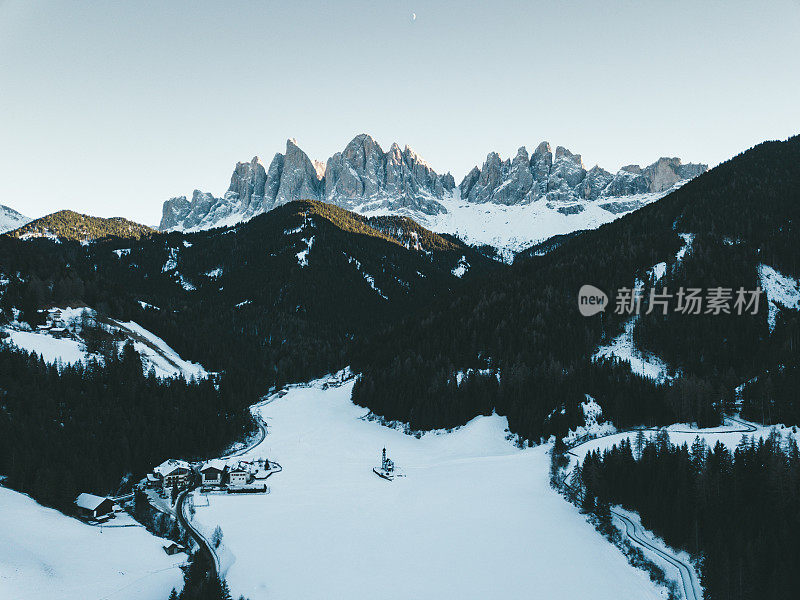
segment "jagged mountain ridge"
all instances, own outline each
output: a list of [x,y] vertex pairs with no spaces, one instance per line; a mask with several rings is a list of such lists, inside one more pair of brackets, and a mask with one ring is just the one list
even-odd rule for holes
[[462,199],[478,203],[490,202],[507,205],[533,202],[543,198],[551,202],[574,202],[583,200],[614,199],[631,195],[666,192],[679,182],[694,178],[707,170],[707,164],[683,164],[679,158],[663,157],[643,169],[638,165],[626,165],[613,175],[598,165],[587,171],[580,156],[558,145],[554,155],[548,142],[541,142],[530,157],[525,146],[520,147],[515,158],[503,161],[497,153],[493,152],[489,154],[482,168],[476,167],[466,175],[459,187]]
[[287,140],[285,154],[277,153],[267,169],[259,157],[236,165],[228,189],[222,199],[195,189],[191,202],[185,197],[171,198],[164,205],[160,230],[196,230],[234,224],[294,200],[320,200],[349,209],[368,202],[379,203],[391,208],[405,207],[431,214],[444,210],[437,202],[456,187],[452,174],[437,175],[409,146],[402,150],[394,143],[386,153],[369,135],[363,134],[353,139],[341,153],[337,153],[325,163],[312,162],[293,140]]
[[[586,170],[579,155],[558,145],[554,155],[548,142],[542,142],[530,157],[523,146],[514,159],[502,160],[497,153],[490,153],[482,167],[474,167],[457,187],[451,173],[440,175],[410,148],[393,144],[386,153],[373,138],[362,133],[324,164],[310,159],[293,140],[288,140],[285,153],[275,155],[268,168],[258,157],[236,165],[227,191],[221,199],[195,189],[191,201],[184,196],[165,201],[160,227],[161,231],[182,230],[194,231],[235,224],[293,200],[302,199],[319,200],[365,214],[402,214],[413,217],[435,231],[457,234],[471,243],[490,244],[501,249],[517,249],[553,235],[593,227],[640,207],[706,170],[706,164],[682,164],[679,158],[663,158],[644,168],[634,165],[625,166],[615,175],[599,167]],[[541,222],[542,226],[518,234],[499,236],[480,229],[483,219],[473,214],[481,204],[491,210],[535,204],[538,200],[546,200],[523,216],[523,221]],[[582,213],[591,209],[579,218],[561,219]],[[467,215],[458,208],[472,208]]]

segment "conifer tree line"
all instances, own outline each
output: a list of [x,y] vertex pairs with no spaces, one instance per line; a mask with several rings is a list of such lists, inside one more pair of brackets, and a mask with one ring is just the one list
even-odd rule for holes
[[800,546],[796,543],[800,532],[800,452],[793,434],[783,438],[774,430],[768,438],[756,440],[745,435],[732,452],[719,441],[711,449],[698,437],[691,446],[671,444],[667,433],[663,430],[653,437],[640,433],[633,443],[627,439],[603,452],[589,452],[572,480],[582,486],[584,510],[595,512],[599,506],[618,505],[639,513],[643,525],[673,547],[687,550],[698,562],[707,600],[776,600],[794,597],[800,581]]
[[7,485],[30,494],[40,502],[64,509],[69,509],[78,493],[112,494],[136,481],[165,459],[175,457],[189,458],[214,456],[255,428],[246,406],[252,402],[253,391],[246,382],[223,378],[218,386],[212,381],[187,382],[181,379],[158,380],[153,373],[143,375],[141,359],[129,343],[119,354],[107,357],[103,364],[61,366],[47,365],[40,358],[0,345],[0,472],[7,474]]

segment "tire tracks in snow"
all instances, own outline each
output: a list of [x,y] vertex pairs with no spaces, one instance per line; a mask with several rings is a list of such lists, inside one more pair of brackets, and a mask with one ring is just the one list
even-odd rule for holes
[[700,587],[699,583],[696,579],[696,574],[693,568],[678,558],[659,548],[644,538],[643,528],[641,528],[632,520],[627,516],[616,510],[611,507],[610,511],[612,515],[624,523],[626,536],[634,543],[658,556],[662,559],[676,568],[680,574],[681,581],[685,600],[702,600],[702,593],[698,594]]

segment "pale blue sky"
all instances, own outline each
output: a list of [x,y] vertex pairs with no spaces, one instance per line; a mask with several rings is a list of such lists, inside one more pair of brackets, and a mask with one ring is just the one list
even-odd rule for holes
[[583,154],[585,163],[615,170],[625,163],[647,164],[663,154],[713,165],[764,139],[782,139],[800,131],[800,1],[605,1],[426,1],[386,0],[319,2],[297,0],[236,2],[168,1],[118,3],[104,2],[0,0],[0,201],[34,218],[65,207],[103,216],[121,215],[156,225],[164,199],[200,188],[218,194],[225,192],[234,163],[258,154],[268,161],[293,136],[312,158],[325,160],[361,131],[372,134],[385,148],[393,141],[410,145],[439,172],[450,170],[458,181],[491,150],[512,156],[521,144],[531,149],[544,139]]

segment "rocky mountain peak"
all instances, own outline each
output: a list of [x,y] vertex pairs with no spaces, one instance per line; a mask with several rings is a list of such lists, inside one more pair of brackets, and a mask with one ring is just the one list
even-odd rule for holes
[[325,175],[323,200],[349,209],[367,205],[371,208],[406,209],[418,210],[428,214],[435,214],[445,209],[436,201],[455,188],[452,177],[439,176],[417,153],[407,145],[402,151],[396,142],[384,153],[379,144],[368,134],[359,134],[347,145],[342,153],[337,153],[328,161]]
[[467,201],[479,203],[490,202],[501,204],[522,204],[542,199],[557,206],[607,197],[612,198],[649,193],[660,193],[670,189],[678,183],[695,177],[706,170],[708,166],[699,164],[683,165],[678,158],[663,158],[643,169],[637,165],[627,165],[614,176],[597,165],[587,172],[580,154],[572,152],[564,146],[557,146],[554,154],[548,142],[543,141],[536,148],[528,160],[525,146],[519,148],[513,160],[503,161],[496,152],[490,152],[482,168],[476,167],[466,175],[460,186],[461,197]]
[[614,175],[597,166],[587,171],[580,155],[558,145],[554,152],[547,140],[540,143],[530,155],[525,146],[520,146],[515,156],[505,160],[496,152],[489,152],[482,166],[473,168],[463,179],[458,190],[450,173],[440,175],[408,145],[391,144],[386,153],[372,136],[362,132],[325,162],[311,160],[294,139],[287,140],[285,152],[275,154],[267,169],[258,157],[236,164],[226,193],[222,199],[196,190],[190,200],[181,195],[164,203],[161,229],[200,229],[236,223],[291,201],[301,199],[320,200],[353,210],[397,212],[432,216],[447,211],[442,201],[455,195],[468,202],[507,205],[525,204],[543,199],[557,211],[584,210],[572,207],[576,203],[651,193],[663,193],[678,183],[695,177],[707,169],[706,165],[681,163],[680,159],[665,157],[646,167],[627,165]]
[[570,151],[562,146],[557,146],[555,154],[555,160],[566,160],[573,163],[576,166],[582,169],[584,168],[581,155],[579,154],[575,154]]

